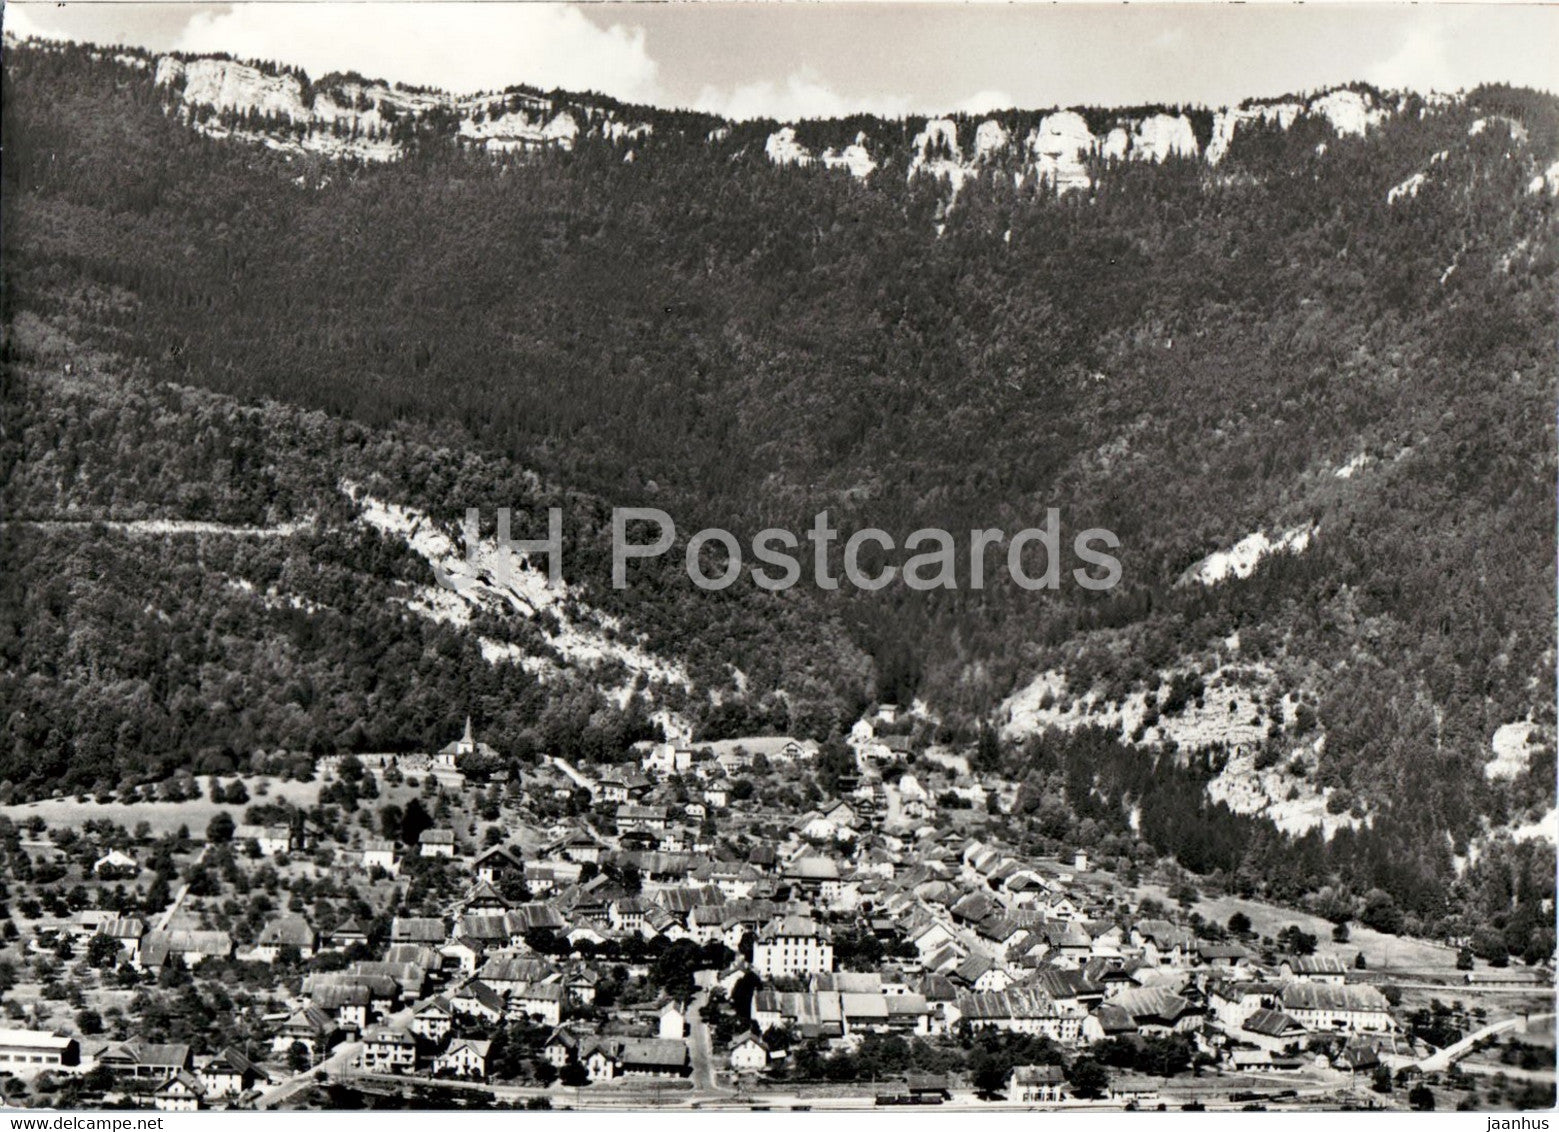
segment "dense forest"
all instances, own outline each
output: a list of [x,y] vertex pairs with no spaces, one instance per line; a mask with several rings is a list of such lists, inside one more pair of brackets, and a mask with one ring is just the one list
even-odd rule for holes
[[[202,136],[173,113],[149,75],[75,48],[10,47],[4,72],[5,416],[1,443],[7,519],[193,517],[248,525],[316,518],[309,532],[280,540],[158,540],[11,523],[4,528],[4,779],[92,785],[149,756],[148,770],[267,748],[314,750],[428,744],[474,709],[507,751],[612,751],[645,729],[645,703],[606,704],[585,677],[545,689],[521,669],[487,664],[468,635],[402,615],[395,587],[427,581],[421,561],[352,524],[343,477],[456,523],[464,508],[569,503],[571,585],[722,696],[721,727],[783,728],[824,739],[873,699],[928,702],[949,739],[969,740],[1013,689],[1044,668],[1066,672],[1071,691],[1118,698],[1204,661],[1226,636],[1317,705],[1324,778],[1365,801],[1373,832],[1299,857],[1312,886],[1349,859],[1380,862],[1362,883],[1427,916],[1451,886],[1451,857],[1486,827],[1528,819],[1553,807],[1552,745],[1509,784],[1481,775],[1495,727],[1528,717],[1553,735],[1555,197],[1529,184],[1559,156],[1559,101],[1532,92],[1487,86],[1447,105],[1406,97],[1364,136],[1337,136],[1322,117],[1241,129],[1223,160],[1093,161],[1091,189],[1061,195],[999,154],[959,189],[907,171],[918,122],[858,118],[796,127],[805,145],[843,145],[861,133],[882,167],[864,182],[833,170],[772,165],[762,143],[776,126],[631,107],[654,134],[494,159],[434,120],[401,131],[409,155],[386,166],[330,164]],[[1058,506],[1068,533],[1103,526],[1119,536],[1123,582],[1109,593],[993,586],[926,592],[696,591],[670,555],[621,593],[608,587],[604,517],[611,506],[660,506],[683,529],[805,529],[825,507],[839,529],[1031,527]],[[1317,528],[1309,549],[1217,586],[1175,585],[1190,565],[1253,531]],[[1237,821],[1224,844],[1176,849],[1232,873],[1255,836]],[[235,578],[306,599],[310,607],[257,605],[227,583]],[[491,630],[544,650],[533,626]],[[1005,115],[1014,137],[1039,115]],[[1119,115],[1087,109],[1096,131]],[[1189,115],[1203,145],[1211,118]]]

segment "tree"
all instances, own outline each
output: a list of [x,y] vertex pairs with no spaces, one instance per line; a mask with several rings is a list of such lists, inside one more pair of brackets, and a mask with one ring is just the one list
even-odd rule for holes
[[1278,933],[1277,942],[1286,952],[1298,956],[1308,956],[1314,953],[1318,942],[1316,936],[1303,930],[1296,925],[1289,925]]
[[228,844],[232,839],[236,829],[236,824],[232,816],[226,810],[215,813],[208,823],[206,831],[206,839],[208,843],[216,845]]
[[419,799],[413,798],[408,802],[400,819],[398,834],[400,843],[407,846],[416,845],[422,833],[434,826],[434,822]]
[[1469,971],[1474,969],[1474,954],[1468,946],[1464,946],[1459,949],[1456,961],[1456,969],[1464,971]]
[[1436,1104],[1433,1092],[1424,1083],[1419,1083],[1408,1092],[1408,1102],[1411,1109],[1415,1111],[1426,1112],[1434,1111]]
[[116,965],[121,953],[120,945],[112,937],[104,935],[94,935],[88,943],[86,957],[91,966],[101,969],[111,968]]
[[295,1074],[306,1071],[313,1062],[308,1048],[302,1041],[293,1041],[288,1048],[286,1057],[288,1069]]
[[1372,1087],[1373,1091],[1383,1094],[1389,1094],[1393,1088],[1391,1071],[1385,1064],[1377,1066],[1374,1071]]
[[82,1009],[75,1015],[75,1022],[78,1032],[85,1036],[94,1036],[103,1033],[103,1019],[97,1011],[90,1009]]
[[1105,1067],[1092,1057],[1082,1057],[1075,1062],[1066,1076],[1072,1086],[1074,1094],[1081,1099],[1096,1099],[1104,1096],[1109,1086],[1110,1077]]
[[570,1061],[561,1070],[559,1074],[559,1082],[565,1087],[576,1088],[589,1084],[589,1073],[583,1065],[576,1061]]
[[970,1078],[977,1091],[984,1095],[993,1095],[1001,1092],[1005,1087],[1010,1075],[1009,1069],[999,1060],[981,1051],[974,1062]]
[[1236,936],[1247,936],[1252,930],[1252,922],[1247,914],[1237,911],[1229,919],[1227,925],[1229,931]]

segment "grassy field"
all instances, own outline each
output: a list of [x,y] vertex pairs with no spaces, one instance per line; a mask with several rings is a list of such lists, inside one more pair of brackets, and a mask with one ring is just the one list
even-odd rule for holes
[[[193,836],[201,838],[208,823],[217,812],[225,810],[240,824],[249,805],[259,802],[284,800],[303,808],[317,803],[319,784],[259,777],[243,778],[251,800],[240,805],[211,803],[208,796],[196,801],[172,802],[99,803],[89,798],[81,803],[70,797],[0,807],[0,813],[18,823],[34,816],[42,817],[50,828],[79,826],[86,821],[107,819],[132,830],[143,820],[149,824],[155,836],[174,832],[186,825]],[[203,793],[209,795],[211,779],[200,777]],[[266,797],[259,796],[258,789],[263,782],[267,790]],[[225,775],[223,782],[230,785],[234,778]]]
[[[1200,899],[1192,908],[1209,921],[1225,924],[1238,911],[1250,918],[1253,930],[1261,936],[1275,938],[1284,927],[1295,925],[1318,938],[1318,954],[1334,955],[1350,966],[1359,952],[1364,953],[1369,970],[1411,970],[1455,972],[1456,950],[1446,945],[1422,939],[1386,935],[1356,924],[1350,924],[1350,941],[1340,944],[1332,941],[1332,924],[1323,918],[1301,911],[1234,896],[1217,896]],[[1137,890],[1139,897],[1149,895],[1171,909],[1176,905],[1162,886],[1144,885]]]

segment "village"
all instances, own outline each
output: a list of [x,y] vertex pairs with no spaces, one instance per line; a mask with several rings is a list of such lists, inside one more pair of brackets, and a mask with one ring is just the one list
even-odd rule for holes
[[1040,841],[1013,813],[1018,786],[933,743],[893,705],[879,705],[848,737],[853,766],[820,784],[819,743],[782,737],[636,743],[623,760],[582,766],[555,756],[521,768],[478,739],[475,727],[433,754],[325,755],[306,774],[193,777],[157,798],[61,798],[6,807],[0,829],[8,865],[0,932],[0,1094],[8,1106],[149,1108],[165,1111],[360,1106],[793,1108],[908,1105],[1047,1108],[1445,1108],[1523,1104],[1553,1089],[1553,978],[1550,966],[1493,968],[1442,942],[1410,940],[1203,890],[1177,866]]

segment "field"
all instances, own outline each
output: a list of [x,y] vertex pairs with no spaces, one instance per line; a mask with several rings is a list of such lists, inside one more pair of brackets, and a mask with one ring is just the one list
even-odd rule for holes
[[[1446,945],[1422,939],[1387,935],[1359,925],[1350,923],[1350,941],[1340,944],[1332,941],[1332,924],[1323,918],[1301,911],[1234,896],[1204,896],[1192,908],[1207,920],[1224,924],[1237,912],[1245,913],[1258,936],[1275,938],[1284,927],[1295,925],[1318,938],[1318,954],[1338,956],[1350,967],[1358,953],[1363,952],[1370,971],[1446,972],[1459,978],[1461,973],[1455,971],[1456,950]],[[1163,887],[1145,884],[1138,889],[1139,896],[1151,896],[1170,908],[1176,904]]]
[[[43,818],[50,828],[75,827],[89,820],[108,820],[132,830],[142,821],[147,822],[156,836],[175,832],[185,825],[193,837],[202,837],[208,823],[217,812],[225,810],[240,823],[248,806],[258,802],[285,801],[300,807],[313,806],[318,800],[319,782],[308,783],[265,777],[244,777],[243,781],[251,799],[243,804],[214,803],[209,800],[211,778],[199,778],[204,796],[198,800],[171,802],[100,803],[90,798],[79,802],[73,797],[57,798],[0,807],[0,814],[19,824],[34,816]],[[230,784],[235,776],[224,776],[222,782]],[[263,797],[258,791],[263,787],[267,791]]]

